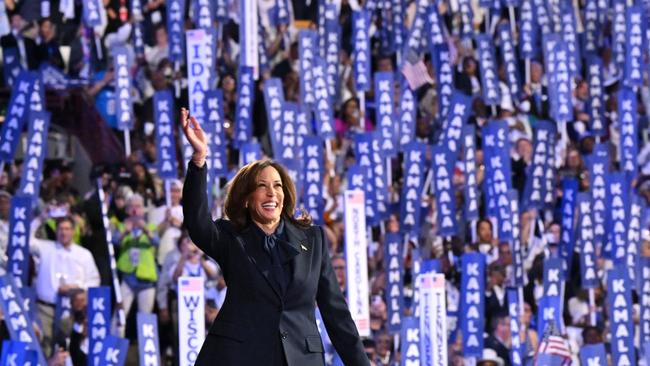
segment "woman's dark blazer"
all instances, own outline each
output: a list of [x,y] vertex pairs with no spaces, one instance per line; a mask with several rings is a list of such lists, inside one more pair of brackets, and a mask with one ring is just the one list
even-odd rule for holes
[[211,220],[207,204],[206,185],[207,167],[199,168],[190,161],[183,190],[183,202],[184,222],[192,240],[208,255],[216,260],[222,269],[228,288],[225,301],[209,331],[195,364],[199,366],[204,365],[243,366],[282,365],[285,358],[287,366],[324,366],[323,346],[315,320],[315,307],[317,303],[327,330],[334,346],[345,365],[370,365],[353,321],[332,269],[323,230],[317,226],[302,228],[285,220],[286,241],[278,240],[281,258],[290,263],[292,274],[284,298],[280,294],[280,289],[269,271],[269,257],[263,248],[263,244],[254,228],[249,227],[237,232],[227,219]]

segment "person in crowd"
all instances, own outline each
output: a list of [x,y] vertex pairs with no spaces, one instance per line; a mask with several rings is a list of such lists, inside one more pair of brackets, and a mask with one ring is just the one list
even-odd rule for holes
[[117,269],[122,277],[121,290],[123,298],[122,305],[124,311],[128,313],[135,298],[137,295],[138,311],[149,313],[153,312],[155,299],[155,288],[158,277],[158,271],[155,258],[155,253],[158,242],[155,226],[146,224],[145,217],[144,197],[134,192],[126,201],[127,217],[124,222],[121,231],[116,235],[118,256],[117,261]]
[[169,194],[171,206],[163,205],[158,207],[150,212],[149,219],[149,223],[157,225],[157,229],[160,239],[160,243],[157,254],[157,262],[162,265],[168,253],[174,249],[176,243],[181,235],[181,228],[183,221],[183,215],[181,203],[182,189],[182,184],[180,180],[175,180],[170,183]]
[[[0,252],[6,254],[7,250],[9,238],[9,221],[12,195],[8,192],[4,190],[0,190]],[[4,275],[7,264],[8,258],[4,255],[0,255],[0,275]]]
[[479,252],[485,254],[486,258],[486,262],[488,265],[494,262],[498,259],[498,250],[497,241],[494,236],[493,231],[493,227],[492,222],[488,219],[482,219],[477,222],[477,245]]
[[57,37],[57,27],[51,20],[46,18],[41,20],[39,23],[39,29],[40,43],[38,46],[38,57],[40,62],[46,62],[50,65],[58,68],[64,71],[65,66],[59,47],[59,43]]
[[56,227],[57,239],[53,242],[32,237],[30,241],[30,248],[33,254],[37,259],[35,283],[38,307],[38,313],[43,325],[43,338],[42,345],[45,352],[48,356],[52,348],[53,336],[52,332],[55,312],[55,306],[58,296],[65,295],[72,290],[77,289],[85,290],[91,287],[99,286],[100,282],[99,274],[92,255],[88,250],[73,242],[73,237],[75,222],[70,216],[58,218]]
[[504,366],[510,366],[510,352],[511,338],[510,319],[506,312],[495,316],[493,316],[489,324],[490,328],[490,334],[484,339],[484,348],[493,350],[502,361]]
[[[207,365],[217,358],[227,365],[257,364],[262,363],[273,365],[322,365],[322,344],[319,337],[308,337],[315,323],[314,298],[316,300],[332,342],[344,363],[358,365],[368,365],[359,336],[333,272],[322,229],[309,227],[311,220],[305,215],[298,221],[294,217],[296,191],[293,182],[282,166],[271,161],[257,161],[240,170],[231,183],[225,205],[225,212],[229,220],[212,221],[206,204],[206,176],[207,138],[198,121],[183,108],[181,115],[182,130],[194,149],[183,190],[185,223],[194,242],[221,265],[229,288],[227,298],[216,319],[196,361],[196,365]],[[240,328],[228,328],[225,324],[243,324]],[[290,280],[294,276],[301,279],[300,283]],[[285,313],[283,309],[294,311],[296,315]],[[250,347],[258,352],[243,352]],[[259,294],[250,300],[250,292]],[[233,337],[244,342],[232,343]],[[249,261],[249,255],[253,255],[254,262]],[[249,322],[254,328],[246,327]],[[256,332],[247,334],[249,329]]]
[[16,51],[20,59],[20,63],[24,70],[25,69],[33,70],[39,67],[38,48],[36,43],[32,38],[26,37],[25,33],[29,28],[33,27],[33,23],[27,22],[20,13],[17,12],[10,15],[10,24],[11,28],[10,33],[0,37],[0,45],[3,50],[7,50],[12,49]]

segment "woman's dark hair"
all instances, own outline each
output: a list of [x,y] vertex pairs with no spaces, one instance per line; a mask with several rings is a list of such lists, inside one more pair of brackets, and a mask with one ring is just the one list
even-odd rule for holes
[[232,180],[228,183],[228,192],[225,200],[224,209],[225,214],[233,224],[237,230],[241,230],[248,225],[251,219],[249,211],[245,204],[249,197],[257,189],[257,178],[263,169],[269,167],[273,167],[279,174],[283,183],[282,187],[284,195],[283,208],[281,214],[282,218],[303,227],[307,227],[311,225],[312,221],[310,216],[304,210],[299,218],[294,217],[297,201],[297,195],[295,186],[291,178],[284,167],[278,163],[272,160],[259,160],[248,164],[240,169]]

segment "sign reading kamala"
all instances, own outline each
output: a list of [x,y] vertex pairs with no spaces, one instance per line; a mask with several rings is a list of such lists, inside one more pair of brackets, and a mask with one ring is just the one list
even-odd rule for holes
[[300,85],[301,101],[308,106],[312,106],[316,102],[314,94],[313,79],[312,69],[314,65],[314,61],[316,56],[317,35],[315,31],[306,29],[300,31],[298,39],[300,75]]
[[88,341],[89,365],[94,366],[104,365],[104,363],[100,358],[102,351],[105,347],[105,339],[109,336],[111,317],[111,291],[110,287],[102,287],[88,288]]
[[111,51],[114,60],[115,88],[115,98],[117,125],[120,130],[129,130],[133,128],[134,115],[131,94],[131,77],[129,69],[132,64],[126,47],[114,47]]
[[640,311],[640,322],[639,326],[640,330],[640,343],[643,344],[650,342],[650,258],[646,257],[639,257],[637,279],[639,284],[637,289],[637,293],[639,297]]
[[180,366],[193,366],[205,337],[204,292],[204,281],[202,277],[180,277],[178,280],[178,304],[179,324],[179,356]]
[[[625,51],[627,42],[626,37],[626,8],[627,8],[625,0],[614,0],[609,3],[613,5],[613,19],[611,19],[612,25],[612,41],[613,61],[615,62],[617,70],[624,70],[625,58]],[[610,15],[612,10],[611,8],[607,10]]]
[[401,89],[399,111],[399,123],[398,127],[399,131],[399,148],[401,152],[408,144],[415,139],[416,120],[417,116],[416,105],[416,101],[414,93],[410,88],[408,84],[405,80],[402,80],[401,85]]
[[580,256],[581,280],[581,286],[588,289],[598,287],[599,281],[597,276],[596,259],[596,250],[594,236],[594,227],[592,211],[592,202],[590,193],[586,192],[582,192],[577,194],[577,204],[579,216],[577,226],[578,240]]
[[83,20],[85,25],[90,28],[101,25],[102,22],[100,14],[100,8],[103,6],[99,0],[89,0],[82,2],[83,6],[82,5],[83,11]]
[[369,296],[368,295],[369,288],[368,284],[367,261],[367,243],[365,215],[365,201],[363,191],[355,190],[346,190],[344,194],[344,203],[345,211],[344,215],[345,223],[345,253],[347,265],[346,270],[348,281],[347,297],[351,315],[358,329],[360,336],[370,336]]
[[562,37],[567,46],[569,61],[569,66],[570,74],[574,76],[580,74],[581,66],[581,57],[578,38],[576,28],[576,21],[573,6],[569,3],[564,2],[560,4],[561,15],[560,16],[562,32]]
[[510,241],[510,245],[512,256],[513,275],[512,279],[515,287],[524,287],[524,268],[521,241],[521,231],[520,218],[521,213],[519,207],[519,192],[515,189],[511,189],[508,194],[508,196],[510,203],[510,209],[512,217],[512,240]]
[[636,177],[637,171],[638,139],[638,126],[637,103],[637,96],[635,91],[629,88],[624,87],[619,90],[617,99],[618,103],[618,114],[619,118],[618,122],[620,134],[620,141],[619,145],[620,151],[619,155],[620,159],[620,164],[622,171],[626,173],[628,178],[632,178]]
[[424,187],[425,173],[425,164],[423,164],[426,158],[426,144],[414,141],[405,147],[404,152],[404,182],[402,187],[400,216],[402,224],[402,230],[406,233],[412,233],[417,236],[416,232],[420,229],[421,206],[421,194]]
[[4,319],[7,329],[12,340],[27,343],[30,350],[35,350],[38,354],[38,360],[41,365],[46,365],[45,359],[40,348],[39,342],[34,333],[31,320],[24,310],[23,305],[24,303],[21,295],[18,290],[14,285],[10,273],[0,277],[0,307],[4,315]]
[[523,195],[524,203],[524,208],[542,208],[544,203],[546,170],[550,168],[547,165],[548,149],[552,150],[555,132],[555,127],[550,121],[538,121],[534,130],[534,142],[532,163],[528,168],[526,173],[527,177]]
[[338,14],[335,9],[329,9],[330,6],[334,8],[336,6],[332,4],[328,4],[327,7],[325,25],[325,48],[324,57],[326,62],[327,70],[329,93],[333,100],[337,100],[337,92],[339,89],[339,60],[341,37],[340,38],[341,28],[338,21]]
[[457,231],[456,218],[456,211],[455,196],[453,184],[453,168],[455,159],[451,152],[441,146],[432,146],[432,155],[433,185],[435,193],[437,214],[437,219],[440,235],[445,236],[455,235]]
[[10,232],[7,254],[8,260],[7,267],[7,271],[13,275],[15,283],[18,288],[22,288],[27,283],[29,276],[29,259],[30,257],[29,248],[30,226],[32,218],[32,210],[33,196],[14,196],[11,201],[11,208],[9,226]]
[[7,85],[16,85],[16,80],[23,71],[23,67],[21,63],[20,55],[19,51],[17,47],[4,47],[2,56],[3,60],[3,73],[6,86]]
[[574,178],[564,178],[562,182],[563,196],[562,195],[561,208],[562,216],[561,225],[560,248],[561,255],[564,260],[567,267],[568,273],[571,273],[571,269],[575,240],[575,232],[574,223],[576,203],[578,191],[578,181]]
[[485,256],[481,253],[468,253],[463,255],[461,259],[462,267],[461,288],[461,302],[460,309],[462,314],[461,321],[463,352],[464,357],[481,357],[483,352],[484,313],[485,309],[484,303],[485,283]]
[[225,177],[228,172],[226,152],[226,143],[227,145],[224,129],[223,93],[221,89],[210,90],[205,93],[204,100],[204,109],[206,116],[207,128],[213,133],[209,143],[210,159],[210,172],[213,177]]
[[506,23],[501,23],[497,28],[499,39],[501,43],[501,50],[502,58],[505,69],[506,77],[511,98],[511,100],[515,101],[519,99],[520,89],[518,72],[517,67],[517,59],[510,26]]
[[404,268],[404,258],[403,245],[404,241],[402,235],[395,233],[387,233],[385,237],[384,254],[384,267],[386,268],[387,282],[385,296],[385,300],[387,305],[388,329],[391,333],[396,333],[400,331],[402,323],[403,301],[403,282],[402,275]]
[[632,280],[633,288],[639,290],[640,287],[636,287],[636,269],[640,266],[641,236],[642,217],[647,209],[646,199],[632,192],[632,196],[629,200],[629,207],[627,231],[627,266],[629,278]]
[[364,10],[354,11],[352,20],[353,26],[353,40],[354,44],[353,57],[354,61],[353,65],[353,69],[355,80],[355,86],[357,91],[362,92],[366,91],[370,89],[371,76],[370,74],[371,70],[370,59],[371,58],[369,32],[370,26],[370,14]]
[[589,96],[588,109],[591,123],[590,130],[593,134],[602,135],[605,133],[604,107],[603,78],[603,72],[604,66],[601,58],[597,56],[593,55],[588,58],[587,65],[587,77],[589,85]]
[[627,272],[623,266],[617,266],[607,272],[607,287],[608,313],[610,321],[610,330],[612,338],[612,360],[614,365],[629,366],[636,364],[636,354],[634,344],[634,328],[632,308],[631,282],[627,276]]
[[282,117],[284,98],[281,79],[276,78],[272,78],[265,81],[264,86],[264,99],[268,121],[269,131],[273,152],[276,158],[280,158],[281,146],[278,146],[281,140],[282,128]]
[[0,132],[0,160],[6,162],[12,161],[14,157],[15,151],[25,123],[27,119],[29,98],[34,80],[33,74],[26,72],[21,72],[13,85],[11,96],[5,117],[5,121],[2,125]]
[[464,218],[469,221],[479,219],[479,204],[478,200],[479,196],[477,184],[476,159],[476,154],[475,127],[472,125],[463,126],[464,165],[465,182],[464,189]]
[[238,147],[252,139],[252,120],[253,106],[255,93],[254,89],[253,68],[244,66],[239,68],[238,92],[237,93],[235,125],[235,136],[233,143]]
[[450,104],[451,97],[454,90],[454,82],[453,77],[454,73],[451,61],[451,54],[447,44],[440,45],[435,45],[430,47],[431,50],[432,60],[436,74],[439,109],[437,117],[440,118],[444,118],[447,116]]
[[169,43],[168,47],[169,53],[168,57],[171,62],[178,63],[182,62],[184,59],[185,44],[184,29],[184,22],[185,0],[169,0],[167,3],[167,28]]
[[512,337],[511,338],[511,349],[510,353],[511,357],[511,362],[513,366],[519,366],[523,365],[523,351],[520,336],[521,332],[526,332],[525,328],[521,327],[520,320],[520,316],[522,313],[519,308],[520,305],[518,292],[518,288],[507,288],[508,314],[510,317],[510,325]]
[[157,165],[158,175],[163,179],[173,179],[177,178],[177,170],[176,147],[173,128],[173,115],[174,107],[172,93],[167,90],[162,91],[157,91],[154,95],[153,101],[154,107],[154,116],[156,124],[156,139]]
[[477,49],[481,73],[482,96],[486,105],[498,105],[500,102],[500,91],[498,78],[496,70],[496,61],[493,42],[491,36],[487,34],[480,34],[475,37],[477,45]]
[[625,85],[629,87],[640,87],[643,83],[644,55],[647,50],[646,35],[647,23],[642,5],[637,5],[628,8],[626,11],[626,25],[625,29],[626,33],[624,72],[623,80]]
[[395,102],[393,97],[395,93],[394,88],[394,80],[392,72],[376,72],[374,76],[375,88],[375,107],[376,121],[381,137],[381,150],[385,157],[394,157],[397,153],[396,140],[396,126],[393,122],[395,118],[394,111]]
[[308,136],[304,138],[302,149],[303,148],[304,183],[303,200],[305,209],[310,215],[316,224],[321,225],[324,223],[323,213],[324,209],[323,191],[324,167],[323,140],[317,136]]
[[157,319],[156,314],[142,313],[138,313],[137,316],[138,343],[139,353],[139,364],[145,366],[155,366],[160,365],[160,353],[158,336]]
[[316,56],[312,70],[313,76],[315,103],[315,115],[317,123],[316,125],[319,136],[326,140],[332,139],[335,137],[334,130],[334,119],[331,100],[333,100],[329,94],[327,68],[326,64],[322,58]]
[[537,48],[537,23],[536,25],[533,4],[533,0],[523,0],[521,6],[520,10],[519,33],[519,48],[521,56],[526,59],[531,59],[537,56],[538,52]]
[[375,173],[373,167],[373,133],[360,133],[354,135],[354,142],[356,162],[359,167],[366,173],[364,180],[365,184],[358,188],[365,192],[365,199],[366,203],[365,210],[365,214],[368,218],[368,224],[373,225],[379,222],[377,210],[377,200],[376,191],[373,187]]
[[43,161],[47,151],[47,137],[50,121],[50,112],[35,112],[31,111],[29,115],[30,122],[27,138],[27,150],[24,158],[23,171],[17,195],[36,197],[39,196],[42,174]]
[[611,248],[611,257],[617,265],[626,263],[627,249],[627,231],[626,227],[627,222],[628,198],[629,191],[624,174],[616,172],[608,174],[605,178],[607,185],[607,211],[609,215],[606,221],[609,247]]

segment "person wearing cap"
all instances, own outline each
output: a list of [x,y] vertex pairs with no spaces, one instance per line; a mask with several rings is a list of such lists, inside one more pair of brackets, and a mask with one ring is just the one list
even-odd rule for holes
[[486,347],[483,351],[482,357],[478,359],[476,365],[479,366],[504,366],[504,360],[498,356],[495,350]]

